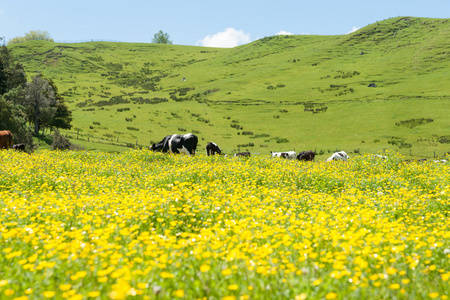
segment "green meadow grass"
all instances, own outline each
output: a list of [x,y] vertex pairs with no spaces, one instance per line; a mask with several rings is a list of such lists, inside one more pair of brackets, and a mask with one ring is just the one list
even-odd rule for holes
[[[220,145],[226,153],[248,150],[254,153],[268,154],[272,150],[322,150],[324,159],[331,151],[338,149],[350,152],[376,152],[391,148],[405,155],[430,157],[450,151],[448,143],[450,126],[447,118],[450,114],[448,76],[450,65],[448,54],[450,35],[450,24],[447,19],[436,19],[400,17],[377,22],[348,35],[332,36],[272,36],[244,45],[229,49],[173,45],[94,42],[74,44],[62,44],[46,42],[30,42],[9,46],[14,55],[25,67],[29,75],[39,72],[54,79],[73,113],[74,119],[72,131],[63,131],[77,143],[88,143],[92,148],[101,147],[99,140],[111,143],[114,150],[121,151],[120,143],[145,146],[160,140],[167,134],[193,132],[199,136],[199,151],[204,152],[205,144],[212,140]],[[419,120],[433,119],[425,124]],[[378,87],[367,87],[374,82]]]

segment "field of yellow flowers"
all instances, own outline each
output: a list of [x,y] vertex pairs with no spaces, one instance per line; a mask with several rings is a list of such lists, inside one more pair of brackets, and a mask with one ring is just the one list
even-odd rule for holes
[[0,299],[326,299],[447,299],[450,295],[450,165],[430,162],[404,163],[399,155],[390,152],[386,161],[369,155],[356,157],[347,162],[300,162],[266,157],[236,158],[196,156],[191,157],[153,153],[147,150],[132,150],[122,153],[111,153],[76,151],[39,151],[31,155],[4,150],[0,154]]

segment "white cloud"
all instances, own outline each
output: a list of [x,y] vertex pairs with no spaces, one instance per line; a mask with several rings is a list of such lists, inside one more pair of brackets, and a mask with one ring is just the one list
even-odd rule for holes
[[275,34],[278,35],[294,35],[291,33],[283,30],[277,33]]
[[233,28],[226,28],[225,30],[212,35],[208,35],[201,40],[197,42],[197,45],[208,47],[214,47],[231,48],[239,45],[248,43],[251,41],[250,34],[246,34],[243,30],[237,30]]
[[351,30],[352,31],[350,31],[346,34],[349,34],[354,32],[360,29],[360,28],[353,26]]

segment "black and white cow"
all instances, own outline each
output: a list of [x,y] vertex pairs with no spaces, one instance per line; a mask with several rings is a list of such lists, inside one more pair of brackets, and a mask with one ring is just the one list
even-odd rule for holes
[[149,150],[157,151],[161,151],[165,153],[183,153],[189,155],[195,155],[196,147],[197,149],[198,140],[197,136],[191,133],[183,134],[182,135],[176,134],[166,136],[163,140],[156,144],[151,145]]
[[22,144],[14,144],[12,147],[13,149],[17,151],[21,151],[24,152],[25,150],[25,146],[26,148],[25,144],[21,143]]
[[296,152],[294,151],[276,152],[274,152],[270,151],[273,158],[278,157],[291,159],[295,159],[296,157]]
[[220,154],[222,153],[220,148],[217,144],[213,142],[209,142],[206,146],[206,150],[207,156],[211,156],[217,154],[221,155]]
[[340,160],[347,161],[350,157],[343,151],[339,151],[334,153],[326,160],[327,162],[335,160]]

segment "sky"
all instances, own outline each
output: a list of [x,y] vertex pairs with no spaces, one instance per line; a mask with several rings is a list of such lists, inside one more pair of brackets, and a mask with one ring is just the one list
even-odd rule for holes
[[224,0],[220,1],[210,0],[131,0],[125,1],[109,0],[0,0],[0,36],[7,41],[15,37],[23,36],[31,30],[47,31],[56,42],[82,42],[94,40],[145,43],[151,43],[153,36],[160,30],[168,34],[173,44],[180,45],[229,48],[249,43],[262,38],[279,34],[343,35],[357,30],[372,23],[394,17],[403,16],[439,18],[450,18],[450,0],[378,0],[374,1],[362,0],[312,0],[308,1],[298,0]]

